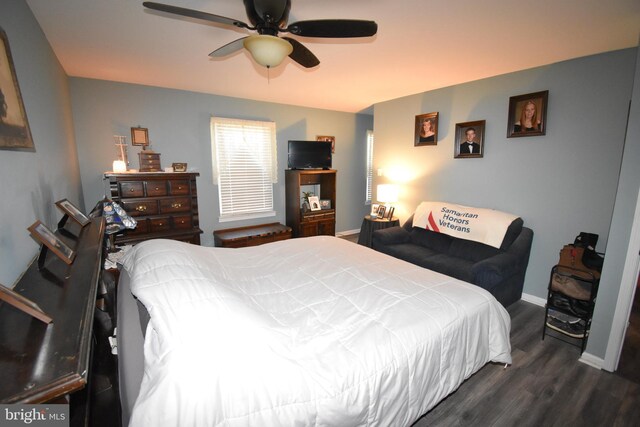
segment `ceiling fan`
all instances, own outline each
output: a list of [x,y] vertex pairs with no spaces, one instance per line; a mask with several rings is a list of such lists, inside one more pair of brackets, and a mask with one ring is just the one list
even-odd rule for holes
[[339,38],[370,37],[377,33],[377,25],[374,21],[346,19],[329,19],[300,21],[287,25],[292,0],[243,0],[250,25],[239,20],[195,10],[153,2],[142,2],[145,7],[154,10],[236,27],[258,32],[257,35],[246,36],[231,42],[211,52],[208,56],[215,57],[224,57],[245,47],[259,64],[269,68],[277,66],[287,56],[304,67],[309,68],[317,66],[320,62],[313,53],[294,38],[283,36],[278,38],[278,33],[289,33],[300,37]]

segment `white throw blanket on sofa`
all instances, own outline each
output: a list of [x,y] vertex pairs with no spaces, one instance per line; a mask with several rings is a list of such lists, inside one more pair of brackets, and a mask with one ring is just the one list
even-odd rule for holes
[[453,237],[476,241],[499,249],[509,226],[519,216],[491,209],[471,207],[444,202],[422,202],[415,211],[413,226],[449,235]]

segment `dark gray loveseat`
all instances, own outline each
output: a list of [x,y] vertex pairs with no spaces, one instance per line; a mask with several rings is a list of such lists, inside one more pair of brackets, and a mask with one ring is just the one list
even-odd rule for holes
[[519,300],[521,296],[532,243],[533,231],[523,225],[522,219],[518,218],[511,223],[499,249],[482,243],[458,238],[413,226],[413,216],[411,216],[404,225],[374,231],[372,241],[372,248],[376,250],[418,265],[477,285],[489,291],[505,307]]

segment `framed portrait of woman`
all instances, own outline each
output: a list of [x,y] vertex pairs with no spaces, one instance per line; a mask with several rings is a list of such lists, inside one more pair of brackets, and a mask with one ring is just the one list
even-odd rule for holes
[[438,112],[433,112],[431,113],[423,114],[415,116],[415,127],[414,146],[422,146],[437,145],[438,137]]
[[548,100],[548,91],[544,91],[509,97],[509,107],[507,137],[508,138],[546,135],[546,116]]

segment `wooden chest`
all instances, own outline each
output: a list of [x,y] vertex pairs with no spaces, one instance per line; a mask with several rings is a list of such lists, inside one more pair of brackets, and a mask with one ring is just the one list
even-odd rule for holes
[[109,180],[112,200],[120,204],[127,213],[136,219],[137,227],[132,230],[127,230],[115,236],[115,245],[133,244],[146,240],[156,238],[162,238],[178,240],[200,245],[200,235],[202,231],[199,227],[199,221],[196,180],[198,173],[106,173],[104,178]]
[[138,154],[139,158],[140,172],[158,172],[162,171],[160,160],[160,153],[156,153],[151,151],[143,151]]
[[292,229],[279,223],[266,224],[243,227],[228,229],[215,230],[214,233],[215,246],[220,247],[237,248],[242,247],[255,246],[276,241],[289,239],[292,235]]

